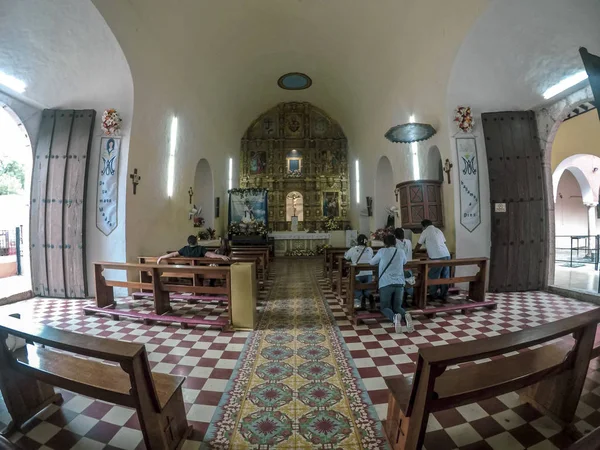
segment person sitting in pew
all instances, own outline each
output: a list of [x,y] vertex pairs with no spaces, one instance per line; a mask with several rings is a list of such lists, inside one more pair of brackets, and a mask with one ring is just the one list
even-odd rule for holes
[[[351,261],[352,265],[361,264],[368,264],[373,257],[373,250],[367,246],[367,236],[361,233],[357,238],[357,245],[349,249],[344,256],[345,259]],[[355,308],[366,309],[366,298],[369,297],[370,306],[372,310],[375,309],[375,300],[370,290],[367,289],[363,290],[355,290],[354,295]],[[360,271],[356,276],[356,281],[359,283],[371,283],[373,277],[371,271]]]
[[411,315],[402,308],[404,297],[404,287],[405,283],[404,272],[404,266],[407,261],[406,256],[403,250],[396,247],[396,240],[395,236],[390,234],[384,237],[384,248],[380,249],[370,262],[371,265],[378,265],[379,281],[380,310],[388,319],[394,323],[396,333],[400,333],[403,331],[402,322],[406,321],[406,332],[413,332],[414,328]]
[[[426,219],[421,222],[423,230],[414,251],[418,252],[425,243],[429,260],[450,260],[450,253],[446,245],[446,240],[441,230],[435,227],[430,220]],[[448,285],[435,285],[429,287],[429,296],[433,299],[440,299],[445,303],[448,290]],[[434,267],[429,270],[428,278],[432,279],[449,278],[450,269],[447,265],[443,267]]]
[[198,245],[197,236],[190,235],[187,240],[188,244],[179,250],[175,252],[169,253],[158,258],[157,264],[160,264],[161,260],[180,256],[183,257],[202,257],[220,259],[227,261],[231,260],[228,256],[219,254],[215,252],[209,252],[205,247]]

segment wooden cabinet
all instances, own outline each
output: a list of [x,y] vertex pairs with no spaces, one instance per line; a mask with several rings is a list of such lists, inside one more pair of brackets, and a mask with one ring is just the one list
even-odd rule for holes
[[398,184],[396,188],[399,194],[400,202],[400,210],[402,227],[417,232],[421,232],[421,221],[428,218],[436,227],[440,228],[444,226],[442,191],[442,182],[434,180],[417,180]]

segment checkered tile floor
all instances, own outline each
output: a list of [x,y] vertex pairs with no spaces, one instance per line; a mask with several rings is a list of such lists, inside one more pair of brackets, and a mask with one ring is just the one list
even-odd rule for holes
[[[382,421],[386,417],[388,392],[384,381],[385,377],[414,373],[418,347],[436,346],[494,336],[539,325],[590,310],[596,306],[542,292],[499,294],[488,294],[488,298],[498,301],[498,309],[475,311],[466,316],[459,314],[444,314],[431,319],[414,318],[415,332],[408,334],[395,334],[392,323],[372,321],[356,326],[350,320],[341,302],[330,288],[328,280],[321,279],[320,285],[371,398]],[[515,450],[528,448],[538,450],[561,449],[573,442],[552,419],[542,415],[528,404],[522,404],[515,392],[481,402],[432,414],[429,420],[425,446],[428,450],[471,449]],[[596,360],[591,362],[586,383],[577,412],[576,428],[584,433],[600,425],[600,362]]]
[[[132,320],[113,321],[107,316],[83,316],[82,307],[90,301],[49,299],[33,299],[0,308],[2,314],[20,312],[22,320],[30,320],[51,326],[82,333],[145,344],[153,371],[186,376],[183,392],[188,421],[194,428],[194,433],[184,446],[184,450],[198,449],[246,341],[249,332],[224,332],[199,328],[183,330],[178,326],[148,325]],[[51,405],[28,424],[22,433],[15,433],[10,439],[24,449],[63,450],[72,449],[85,450],[108,449],[145,449],[138,420],[134,410],[107,403],[61,390],[64,400],[62,407]],[[192,308],[200,315],[215,318],[225,313],[223,307],[212,304],[189,305],[183,302],[171,302],[176,314],[192,316]],[[120,309],[135,306],[137,310],[151,312],[151,303],[141,300],[122,302],[117,299]],[[11,420],[1,401],[0,421],[5,425]],[[269,279],[265,290],[259,291],[259,307],[266,296],[272,283]]]
[[[184,446],[185,450],[198,449],[249,333],[192,329],[184,330],[177,326],[147,325],[131,320],[114,321],[105,316],[84,316],[80,308],[88,302],[48,299],[34,299],[0,308],[1,313],[20,312],[23,319],[84,333],[145,344],[154,371],[186,376],[184,398],[189,423],[194,426],[194,433]],[[354,326],[326,281],[321,280],[321,289],[334,315],[369,394],[381,418],[385,418],[387,397],[384,377],[414,372],[417,348],[482,338],[538,325],[591,309],[591,305],[540,292],[492,295],[500,304],[496,311],[478,311],[468,315],[443,315],[433,319],[415,320],[416,331],[408,335],[394,333],[392,323],[378,322]],[[520,404],[516,394],[511,393],[500,397],[435,414],[430,418],[425,446],[428,450],[463,449],[546,449],[565,448],[571,441],[558,425],[529,406]],[[65,401],[61,408],[51,406],[37,416],[22,432],[11,436],[23,449],[144,449],[137,418],[133,410],[62,391]],[[586,384],[577,413],[576,427],[584,432],[600,425],[600,363],[594,361],[591,365]],[[203,309],[201,314],[216,317],[224,313],[222,308],[214,305],[195,306]],[[282,259],[278,264],[314,264],[315,270],[320,271],[320,261]],[[192,315],[191,307],[184,303],[173,304],[179,314]],[[9,419],[5,410],[0,407],[0,422],[7,424]],[[267,282],[267,290],[261,292],[261,299],[265,298],[271,283]],[[144,303],[135,301],[136,308]]]

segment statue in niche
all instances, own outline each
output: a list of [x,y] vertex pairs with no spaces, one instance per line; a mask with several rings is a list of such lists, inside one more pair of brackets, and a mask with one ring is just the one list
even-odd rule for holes
[[339,192],[323,192],[323,217],[335,217],[339,216]]

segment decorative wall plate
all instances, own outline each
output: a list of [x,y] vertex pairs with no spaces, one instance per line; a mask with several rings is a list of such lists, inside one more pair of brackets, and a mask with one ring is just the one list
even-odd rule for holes
[[417,142],[429,139],[436,134],[436,130],[429,124],[415,123],[405,123],[407,124],[398,125],[391,128],[385,135],[388,140],[394,143],[410,143]]

